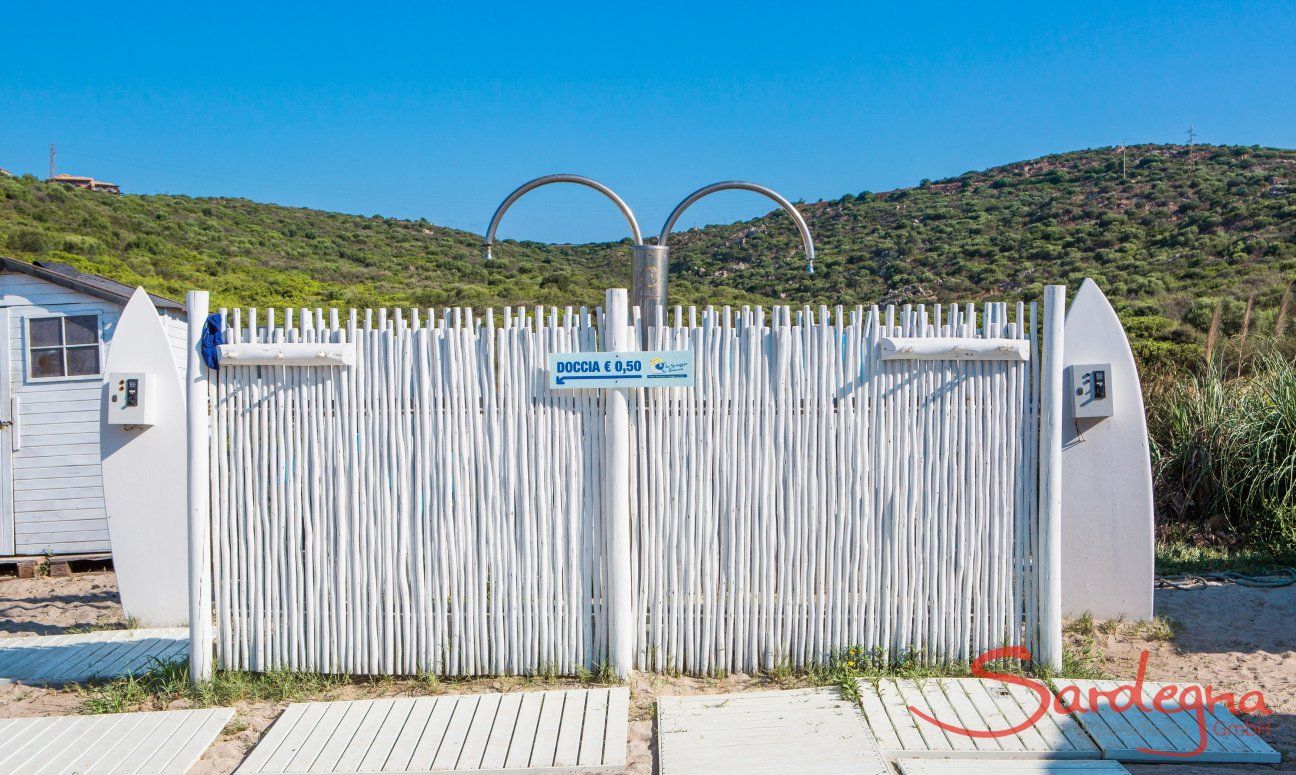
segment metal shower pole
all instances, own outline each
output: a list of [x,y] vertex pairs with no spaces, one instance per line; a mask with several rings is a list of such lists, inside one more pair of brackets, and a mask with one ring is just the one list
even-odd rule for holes
[[515,189],[499,206],[492,217],[485,237],[485,259],[492,259],[492,247],[500,220],[511,205],[529,191],[551,183],[576,183],[600,191],[613,201],[625,216],[631,228],[633,244],[629,303],[638,307],[645,324],[643,334],[646,340],[648,326],[658,324],[658,313],[666,307],[668,296],[668,266],[669,256],[668,237],[677,220],[687,208],[705,196],[724,190],[744,190],[762,194],[777,203],[790,216],[800,232],[807,257],[807,271],[813,275],[815,251],[809,228],[799,211],[782,195],[762,185],[743,181],[728,181],[711,184],[695,191],[678,204],[668,217],[655,245],[645,245],[633,213],[621,198],[606,186],[588,177],[570,174],[554,174],[532,180]]

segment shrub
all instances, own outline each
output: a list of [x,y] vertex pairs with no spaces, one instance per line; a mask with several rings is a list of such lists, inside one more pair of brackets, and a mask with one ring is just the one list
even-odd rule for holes
[[7,239],[7,246],[14,251],[28,253],[46,253],[50,247],[50,241],[46,234],[40,230],[29,228],[19,228],[10,233]]

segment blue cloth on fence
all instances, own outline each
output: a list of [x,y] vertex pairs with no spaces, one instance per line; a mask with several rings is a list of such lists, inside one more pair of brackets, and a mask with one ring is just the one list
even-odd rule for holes
[[220,313],[212,313],[207,318],[204,325],[200,342],[200,350],[204,361],[211,370],[218,370],[220,366],[220,360],[219,345],[224,343],[223,338],[223,332],[222,317]]

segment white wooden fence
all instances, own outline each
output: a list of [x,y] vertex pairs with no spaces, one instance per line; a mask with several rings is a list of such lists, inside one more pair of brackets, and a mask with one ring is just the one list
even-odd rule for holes
[[[693,349],[697,359],[697,387],[629,391],[629,551],[610,543],[605,416],[608,396],[596,390],[550,391],[544,383],[548,352],[601,350],[608,331],[601,311],[538,309],[350,312],[226,310],[227,342],[354,342],[354,368],[228,365],[210,374],[210,523],[216,656],[219,667],[391,674],[576,673],[609,662],[619,637],[632,646],[638,668],[699,673],[806,665],[846,646],[920,652],[930,659],[964,659],[1001,644],[1037,644],[1041,628],[1037,324],[1035,304],[867,309],[675,309],[672,324],[641,331],[652,349]],[[1029,360],[882,360],[882,336],[1024,339],[1029,343]],[[615,583],[628,583],[631,605],[614,611]]]

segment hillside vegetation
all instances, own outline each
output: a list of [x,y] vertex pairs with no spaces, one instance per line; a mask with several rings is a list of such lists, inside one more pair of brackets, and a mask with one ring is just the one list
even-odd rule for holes
[[[1044,284],[1094,277],[1119,307],[1145,358],[1173,349],[1179,359],[1198,359],[1213,317],[1219,337],[1240,332],[1251,299],[1250,331],[1273,332],[1285,292],[1296,273],[1296,151],[1245,147],[1143,145],[1122,152],[1110,148],[1055,155],[889,192],[865,192],[801,206],[814,232],[820,256],[816,275],[805,275],[796,232],[782,212],[744,222],[677,233],[672,239],[672,303],[855,303],[1037,298]],[[604,288],[628,275],[628,243],[560,246],[508,241],[496,250],[499,261],[483,264],[479,236],[418,221],[355,216],[232,199],[153,195],[112,196],[53,186],[28,178],[0,178],[0,251],[26,259],[54,259],[175,297],[195,286],[212,290],[217,304],[378,306],[411,305],[598,304]]]

